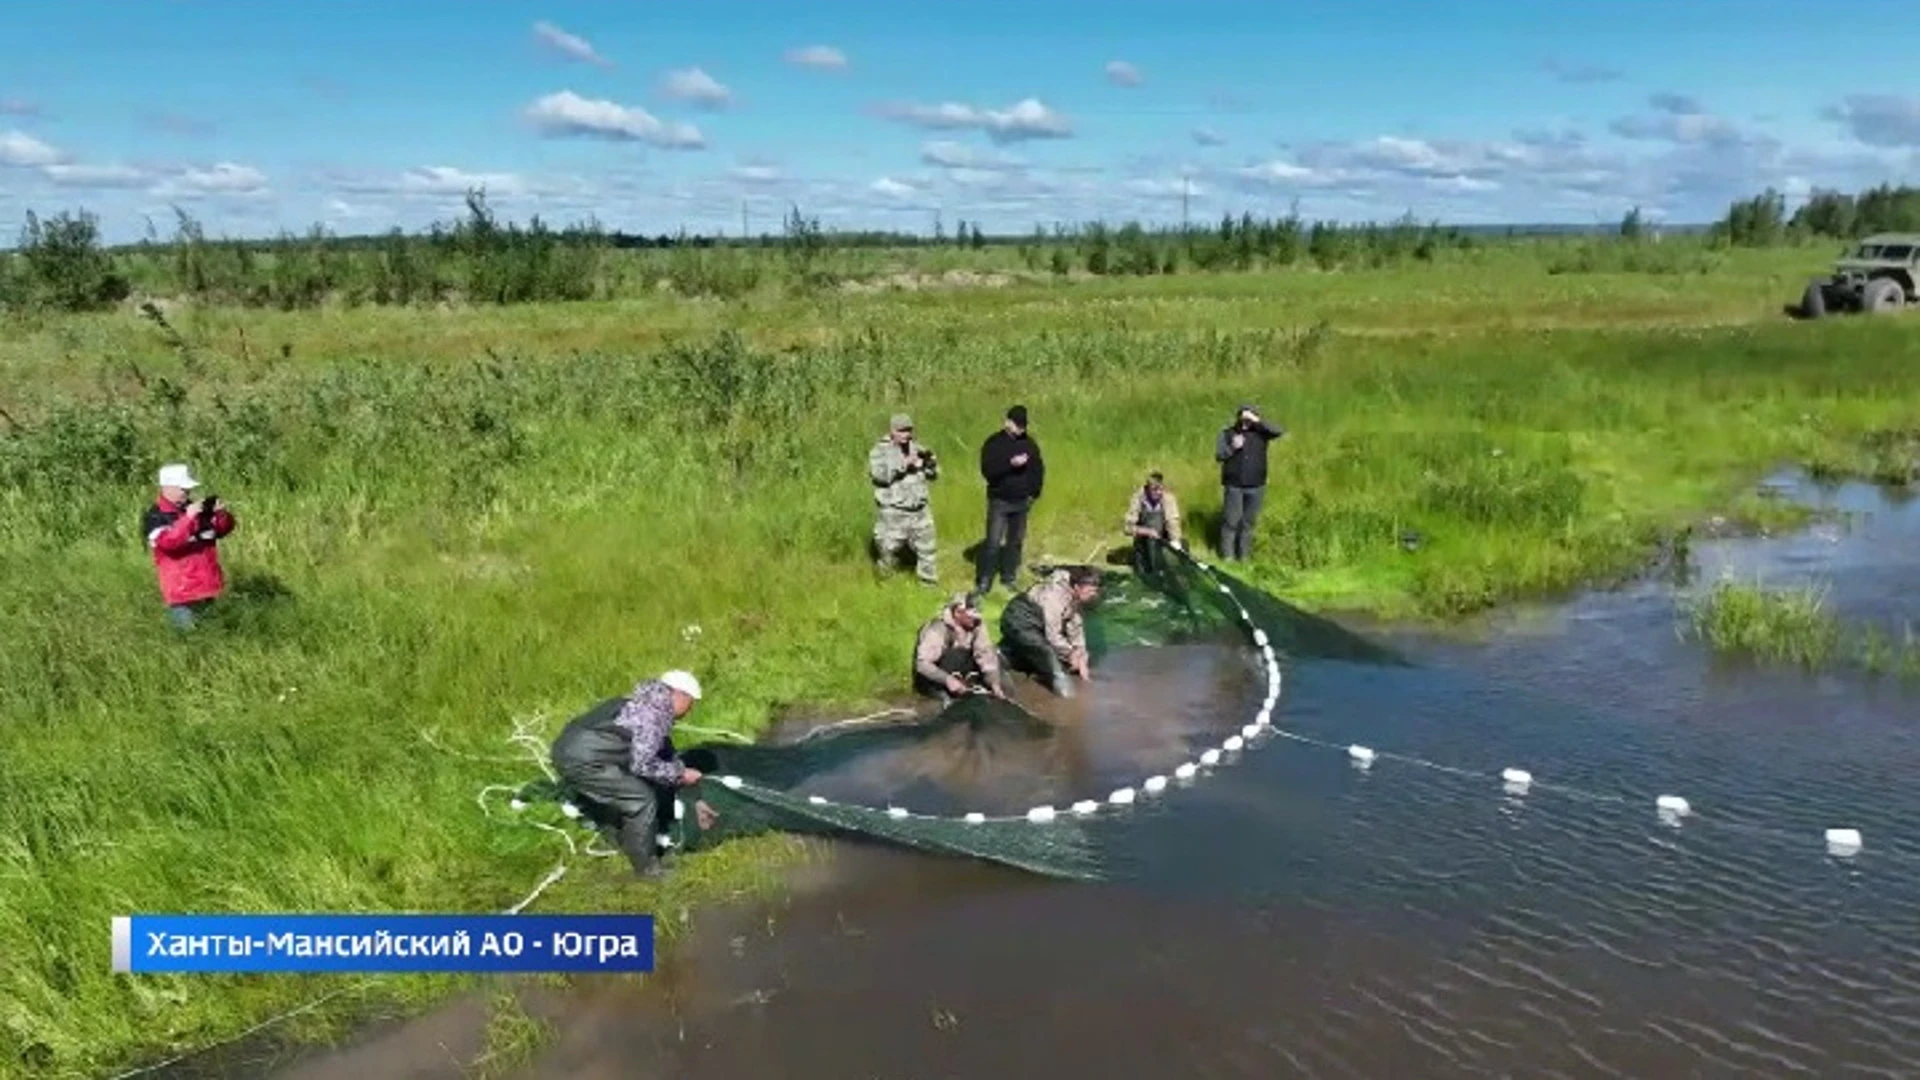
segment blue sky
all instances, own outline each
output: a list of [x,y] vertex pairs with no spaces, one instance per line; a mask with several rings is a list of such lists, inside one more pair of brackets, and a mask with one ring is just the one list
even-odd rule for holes
[[790,203],[831,226],[930,229],[936,215],[1002,232],[1097,218],[1178,221],[1184,192],[1196,219],[1246,211],[1353,220],[1416,217],[1492,223],[1613,221],[1636,203],[1656,218],[1692,222],[1718,216],[1728,200],[1771,184],[1790,193],[1902,180],[1920,161],[1920,77],[1864,56],[1905,57],[1920,34],[1898,19],[1810,18],[1804,0],[1447,3],[1437,0],[1281,4],[1242,0],[879,3],[868,0],[458,0],[332,0],[324,5],[231,0],[10,0],[0,7],[0,38],[16,44],[0,71],[0,225],[18,224],[26,210],[92,209],[112,240],[138,239],[150,217],[165,235],[178,204],[219,232],[254,235],[322,223],[341,232],[416,226],[457,213],[465,187],[483,183],[502,212],[654,232],[739,229],[744,205],[756,231],[774,228]]

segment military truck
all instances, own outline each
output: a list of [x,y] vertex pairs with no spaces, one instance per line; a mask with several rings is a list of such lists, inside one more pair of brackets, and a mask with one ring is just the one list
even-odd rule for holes
[[1920,272],[1920,233],[1886,233],[1866,237],[1836,260],[1831,275],[1810,281],[1802,297],[1800,314],[1806,318],[1818,318],[1830,312],[1894,313],[1920,300],[1916,292],[1916,277]]

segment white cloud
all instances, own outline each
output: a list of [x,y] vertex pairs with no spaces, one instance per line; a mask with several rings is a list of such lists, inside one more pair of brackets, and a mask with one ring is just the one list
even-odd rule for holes
[[154,195],[165,197],[232,196],[257,196],[265,193],[268,187],[268,177],[257,168],[229,162],[221,162],[206,168],[190,167],[168,175],[153,190]]
[[329,179],[330,186],[343,193],[374,196],[463,196],[468,190],[483,189],[490,195],[515,195],[529,192],[531,186],[526,178],[516,173],[502,172],[481,173],[443,165],[410,169],[394,176],[378,177],[337,177]]
[[43,168],[43,174],[57,186],[77,188],[142,188],[152,183],[154,177],[145,170],[123,165],[54,164]]
[[27,168],[38,168],[66,162],[70,158],[67,154],[40,140],[17,130],[10,130],[0,133],[0,167]]
[[1139,87],[1144,81],[1144,76],[1137,66],[1122,60],[1109,61],[1104,70],[1107,78],[1113,85],[1125,88]]
[[1674,93],[1656,93],[1648,99],[1653,111],[1619,118],[1609,126],[1613,133],[1627,139],[1687,144],[1729,145],[1742,141],[1744,135],[1731,121],[1708,112],[1697,99]]
[[1203,185],[1184,179],[1140,178],[1125,182],[1125,187],[1129,192],[1147,198],[1173,200],[1206,198],[1210,193]]
[[882,176],[870,185],[870,191],[889,198],[900,199],[921,195],[925,189],[921,185],[887,176]]
[[1191,134],[1193,141],[1199,145],[1211,147],[1225,146],[1226,138],[1212,129],[1203,127],[1194,129]]
[[541,21],[534,24],[533,33],[536,41],[548,49],[574,60],[609,68],[614,66],[611,61],[600,55],[591,43],[548,22]]
[[1070,120],[1035,98],[1027,98],[1003,110],[980,109],[967,104],[947,103],[936,105],[898,104],[881,106],[881,116],[924,128],[936,130],[982,130],[995,142],[1006,143],[1036,139],[1072,137],[1073,132]]
[[1855,140],[1869,146],[1889,148],[1920,147],[1920,100],[1889,95],[1850,95],[1839,104],[1823,111],[1826,118],[1842,125]]
[[662,121],[638,106],[623,106],[608,100],[586,99],[569,90],[545,96],[528,107],[524,114],[540,133],[552,137],[586,137],[622,141],[637,141],[667,149],[703,149],[706,143],[698,128],[690,124]]
[[813,45],[791,49],[784,56],[788,63],[799,66],[823,70],[845,70],[849,64],[848,59],[842,51],[834,47],[823,45]]
[[729,177],[743,184],[758,186],[780,183],[784,178],[778,169],[768,165],[742,165],[729,170]]
[[1236,174],[1252,183],[1280,186],[1290,185],[1309,186],[1332,179],[1332,177],[1324,177],[1315,170],[1284,161],[1274,160],[1238,169]]
[[928,141],[922,145],[920,156],[924,163],[946,169],[996,170],[1022,168],[1025,164],[1018,159],[996,151],[981,150],[965,144],[948,140]]
[[721,108],[731,103],[733,95],[729,88],[714,79],[700,68],[696,67],[691,69],[671,71],[662,79],[661,88],[663,94],[673,100],[689,101],[706,108]]
[[1672,95],[1655,105],[1656,114],[1685,122],[1666,131],[1671,137],[1639,143],[1653,150],[1598,146],[1574,132],[1524,132],[1506,140],[1416,139],[1395,136],[1307,145],[1287,156],[1221,173],[1244,192],[1265,194],[1268,198],[1296,196],[1315,204],[1314,215],[1332,211],[1352,217],[1393,217],[1412,207],[1418,216],[1453,221],[1520,221],[1608,219],[1637,204],[1670,220],[1709,221],[1724,213],[1727,204],[1771,186],[1787,192],[1821,187],[1852,191],[1900,176],[1912,158],[1842,147],[1797,147],[1699,122],[1696,103]]

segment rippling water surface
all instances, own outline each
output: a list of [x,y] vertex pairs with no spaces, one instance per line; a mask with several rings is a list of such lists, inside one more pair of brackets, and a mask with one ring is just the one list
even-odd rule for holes
[[[1920,684],[1749,670],[1712,660],[1678,638],[1671,589],[1649,586],[1584,600],[1472,640],[1401,639],[1415,670],[1301,661],[1290,667],[1282,711],[1287,729],[1327,747],[1275,739],[1195,784],[1097,828],[1120,879],[1107,885],[1062,885],[968,863],[849,848],[781,904],[709,917],[650,987],[534,999],[559,1035],[526,1075],[545,1077],[973,1078],[1114,1076],[1241,1077],[1819,1077],[1920,1076]],[[1090,697],[1068,706],[1068,733],[1041,746],[930,746],[835,782],[881,793],[916,783],[1010,799],[1093,793],[1176,763],[1249,718],[1265,688],[1242,654],[1191,648],[1119,658]],[[1843,613],[1920,619],[1920,513],[1848,490],[1837,505],[1874,512],[1866,521],[1777,542],[1721,544],[1695,553],[1704,572],[1826,581]],[[300,1076],[366,1075],[411,1037],[406,1033],[299,1069]],[[1848,858],[1826,852],[1828,827],[1860,828],[1865,849]],[[1655,813],[1657,795],[1684,796],[1694,812],[1674,825]],[[1530,771],[1532,788],[1509,794],[1498,777],[1506,766]],[[1366,771],[1346,759],[1349,742],[1383,752]]]

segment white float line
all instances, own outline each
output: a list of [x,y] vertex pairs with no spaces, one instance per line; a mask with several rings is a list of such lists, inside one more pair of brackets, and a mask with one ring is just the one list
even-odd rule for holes
[[[1342,745],[1276,728],[1274,733],[1282,738],[1318,748],[1345,752],[1355,767],[1367,772],[1376,760],[1390,760],[1473,780],[1498,779],[1507,795],[1519,798],[1538,788],[1587,802],[1627,806],[1643,800],[1590,791],[1561,783],[1545,784],[1536,781],[1530,771],[1509,767],[1496,774],[1452,766],[1409,755],[1391,753],[1356,744]],[[1685,797],[1665,793],[1648,800],[1662,824],[1676,827],[1696,813]],[[1865,845],[1858,829],[1838,828],[1825,830],[1824,837],[1829,854],[1846,857],[1859,853]],[[1802,834],[1775,827],[1709,819],[1715,827],[1792,842],[1806,839]],[[1896,852],[1893,857],[1905,859],[1910,856]]]
[[[1487,779],[1487,773],[1357,745],[1343,746],[1263,724],[1262,730],[1299,743],[1346,752],[1356,767],[1367,770],[1376,759],[1392,760],[1468,779]],[[1592,792],[1559,783],[1549,784],[1537,782],[1529,771],[1508,766],[1498,776],[1508,796],[1523,796],[1536,788],[1590,802],[1627,806],[1636,801],[1623,796]],[[1279,672],[1266,633],[1254,625],[1250,612],[1234,597],[1242,622],[1251,628],[1256,643],[1262,650],[1273,685],[1265,708],[1270,711],[1276,703]],[[1864,839],[1858,828],[1829,828],[1822,834],[1829,854],[1848,858],[1864,849]],[[1651,800],[1660,821],[1675,828],[1695,813],[1690,802],[1680,795],[1662,794]],[[1805,838],[1801,834],[1772,827],[1714,820],[1719,827],[1796,842]],[[1215,578],[1221,593],[1233,598],[1232,588]],[[1212,575],[1209,565],[1193,560],[1202,571]],[[1895,857],[1907,858],[1905,853],[1895,852]]]

